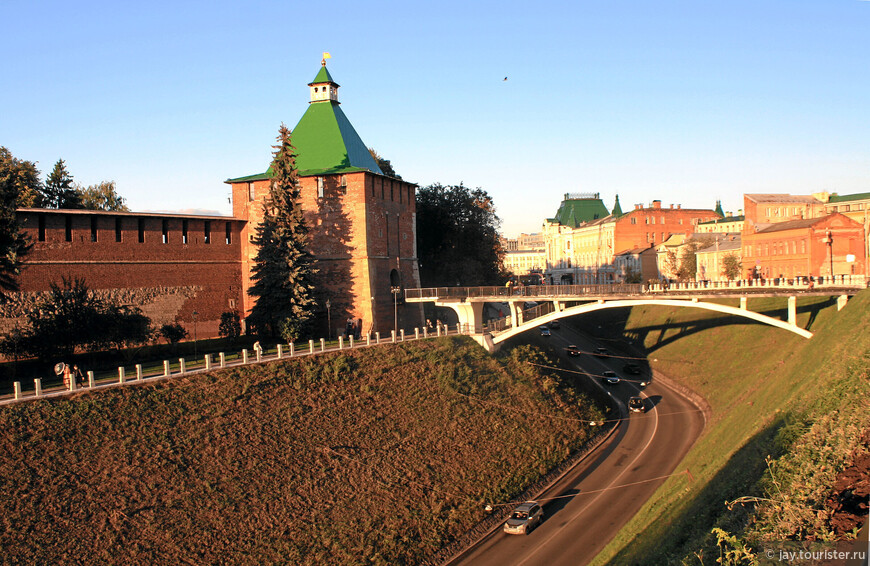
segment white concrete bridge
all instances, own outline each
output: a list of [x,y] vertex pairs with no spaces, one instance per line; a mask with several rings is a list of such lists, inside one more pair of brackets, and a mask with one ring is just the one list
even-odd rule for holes
[[[793,332],[806,338],[812,337],[812,333],[796,325],[798,296],[838,296],[838,309],[842,309],[850,296],[868,287],[865,276],[839,276],[832,278],[820,278],[811,282],[804,278],[794,280],[768,281],[757,280],[741,281],[676,283],[667,286],[638,284],[529,286],[511,287],[454,287],[407,289],[404,300],[411,303],[432,302],[437,306],[450,308],[456,312],[464,333],[470,334],[489,351],[495,351],[500,343],[516,335],[556,319],[597,310],[642,305],[656,305],[677,308],[699,308],[747,318]],[[786,319],[782,320],[749,310],[747,306],[749,297],[787,297],[788,302]],[[485,303],[508,303],[510,316],[494,321],[484,321],[483,310]],[[710,299],[740,298],[740,307],[725,306]],[[538,303],[534,308],[524,309],[527,302]]]

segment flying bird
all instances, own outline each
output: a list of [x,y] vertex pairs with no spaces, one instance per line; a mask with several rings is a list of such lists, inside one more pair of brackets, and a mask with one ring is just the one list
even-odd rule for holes
[[507,75],[506,77],[504,77],[503,81],[507,81],[508,79]]

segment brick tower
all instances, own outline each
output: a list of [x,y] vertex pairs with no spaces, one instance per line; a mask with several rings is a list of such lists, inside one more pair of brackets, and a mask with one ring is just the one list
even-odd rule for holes
[[[292,143],[296,150],[303,211],[310,230],[310,249],[316,259],[316,312],[318,328],[334,337],[350,317],[361,323],[363,332],[390,333],[396,319],[398,328],[410,329],[421,324],[422,314],[418,305],[404,305],[403,289],[419,287],[419,274],[416,254],[415,199],[416,185],[384,175],[342,110],[338,98],[339,85],[331,78],[324,60],[310,87],[310,104],[292,132]],[[263,217],[263,203],[268,193],[268,172],[226,180],[232,186],[233,216],[246,221],[241,234],[242,257],[243,317],[249,313],[256,299],[246,294],[251,285],[251,268],[257,252],[252,240]]]

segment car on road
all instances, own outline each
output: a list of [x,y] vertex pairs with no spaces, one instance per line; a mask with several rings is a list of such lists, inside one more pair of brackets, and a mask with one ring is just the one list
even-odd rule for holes
[[554,320],[549,323],[549,327],[552,329],[560,329],[560,321],[558,320]]
[[569,356],[578,356],[582,353],[578,346],[573,344],[569,345],[565,349]]
[[504,524],[503,531],[508,534],[529,534],[529,532],[543,521],[544,515],[543,510],[539,504],[535,501],[527,501],[517,506],[511,515]]
[[609,352],[606,348],[602,347],[597,347],[594,351],[594,356],[600,358],[608,357],[609,356]]
[[546,337],[550,337],[551,335],[550,329],[546,326],[540,326],[539,328],[541,335],[542,336]]
[[646,409],[644,401],[642,397],[636,396],[631,396],[628,401],[628,407],[631,412],[639,412],[643,413]]
[[610,370],[605,370],[602,375],[603,378],[607,384],[619,384],[620,379],[614,371]]
[[623,371],[628,374],[636,375],[640,375],[642,372],[642,368],[638,364],[634,363],[626,363],[623,367]]

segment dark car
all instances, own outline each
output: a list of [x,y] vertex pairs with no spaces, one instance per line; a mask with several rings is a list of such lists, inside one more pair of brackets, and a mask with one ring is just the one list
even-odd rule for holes
[[560,321],[558,320],[554,320],[549,323],[549,327],[552,329],[560,329]]
[[540,326],[539,328],[541,335],[542,336],[546,337],[550,337],[551,335],[550,329],[546,326]]
[[512,534],[527,534],[535,527],[543,521],[544,514],[542,509],[536,501],[528,501],[519,505],[514,511],[505,523],[503,529],[505,533]]
[[572,345],[567,346],[565,349],[569,356],[578,356],[582,353],[578,347],[578,346],[572,344]]
[[623,367],[623,371],[628,374],[636,375],[640,375],[642,372],[642,368],[638,364],[634,363],[626,363]]
[[602,375],[603,378],[607,384],[619,384],[620,379],[615,372],[610,370],[605,370]]
[[639,412],[643,413],[646,410],[644,401],[642,397],[634,396],[629,399],[628,403],[628,407],[631,412]]
[[594,350],[594,356],[600,358],[604,358],[609,356],[609,352],[606,348],[602,347],[599,347]]

